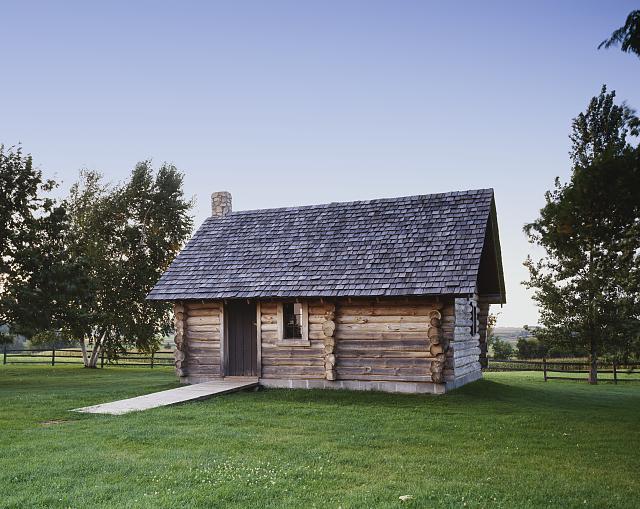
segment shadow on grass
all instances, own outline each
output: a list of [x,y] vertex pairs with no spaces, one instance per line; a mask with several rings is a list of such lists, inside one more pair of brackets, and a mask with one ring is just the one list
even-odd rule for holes
[[[593,386],[580,382],[562,381],[545,382],[531,378],[516,380],[510,378],[504,381],[483,379],[464,386],[445,395],[405,394],[392,394],[380,392],[362,392],[341,390],[267,389],[260,393],[266,400],[275,399],[301,405],[308,404],[349,407],[374,407],[390,409],[431,407],[441,409],[446,408],[455,409],[475,407],[502,407],[506,410],[511,407],[519,412],[526,408],[550,411],[566,411],[574,409],[579,412],[583,407],[600,408],[618,408],[622,406],[637,406],[640,410],[640,390],[626,386],[615,386],[608,384]],[[238,397],[237,393],[227,397]]]

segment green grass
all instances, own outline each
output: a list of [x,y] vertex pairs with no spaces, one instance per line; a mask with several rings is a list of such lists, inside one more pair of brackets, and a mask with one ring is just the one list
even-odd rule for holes
[[[488,373],[483,380],[442,397],[335,391],[292,391],[278,390],[238,393],[198,402],[121,416],[84,415],[67,412],[72,408],[174,387],[176,382],[170,369],[109,368],[104,370],[24,365],[0,367],[0,507],[330,507],[638,507],[640,496],[640,384],[589,386],[583,383],[560,381],[542,383],[541,374]],[[413,495],[412,501],[399,502],[400,495]]]

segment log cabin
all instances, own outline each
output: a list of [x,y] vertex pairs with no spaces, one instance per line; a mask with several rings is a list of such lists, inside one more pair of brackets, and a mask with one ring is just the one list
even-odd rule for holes
[[486,332],[490,305],[505,303],[505,291],[493,189],[467,191],[343,203],[233,212],[228,191],[212,194],[212,212],[168,268],[147,298],[173,302],[175,321],[175,368],[181,382],[194,383],[229,377],[246,377],[268,387],[305,388],[329,388],[441,394],[481,377],[487,351]]

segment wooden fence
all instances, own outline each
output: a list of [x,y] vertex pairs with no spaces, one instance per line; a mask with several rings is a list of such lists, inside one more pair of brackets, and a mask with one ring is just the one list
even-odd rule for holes
[[[82,350],[70,348],[56,349],[12,349],[5,345],[2,352],[2,364],[45,364],[53,366],[60,364],[74,364],[79,365],[83,364]],[[107,359],[103,352],[98,363],[99,367],[114,366],[136,366],[143,367],[174,366],[174,353],[168,349],[151,353],[137,352],[129,352],[119,355],[117,359]],[[92,355],[89,349],[86,354]]]
[[[587,381],[589,372],[589,363],[584,360],[569,361],[548,359],[536,360],[501,360],[489,358],[487,367],[484,371],[525,371],[542,372],[545,381],[553,379]],[[53,366],[57,364],[83,364],[82,350],[70,348],[58,349],[12,349],[5,345],[2,351],[2,364],[45,364]],[[174,353],[169,350],[161,350],[153,353],[129,352],[122,354],[116,359],[108,359],[102,354],[99,363],[99,367],[112,366],[134,366],[143,367],[174,366]],[[625,382],[640,382],[640,363],[598,363],[598,381]],[[92,354],[89,349],[88,355]]]
[[[590,362],[583,360],[570,361],[549,359],[535,360],[501,360],[489,358],[486,371],[533,371],[542,372],[545,381],[553,379],[584,381],[588,381]],[[625,382],[640,382],[640,363],[621,363],[617,362],[607,363],[598,362],[598,381]]]

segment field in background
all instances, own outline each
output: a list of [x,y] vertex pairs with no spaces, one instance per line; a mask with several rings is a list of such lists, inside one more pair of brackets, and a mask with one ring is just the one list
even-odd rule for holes
[[520,337],[530,338],[532,335],[530,331],[528,331],[522,327],[502,327],[498,326],[493,329],[493,333],[496,337],[509,343],[515,348],[517,341]]
[[[177,386],[172,368],[117,368],[89,370],[73,366],[0,366],[0,465],[1,507],[449,507],[635,507],[640,496],[637,474],[640,469],[640,384],[590,386],[572,382],[543,382],[539,373],[487,373],[484,379],[442,397],[337,391],[298,391],[276,390],[232,394],[205,401],[121,416],[82,415],[67,410]],[[414,499],[401,503],[400,495],[412,495]]]

